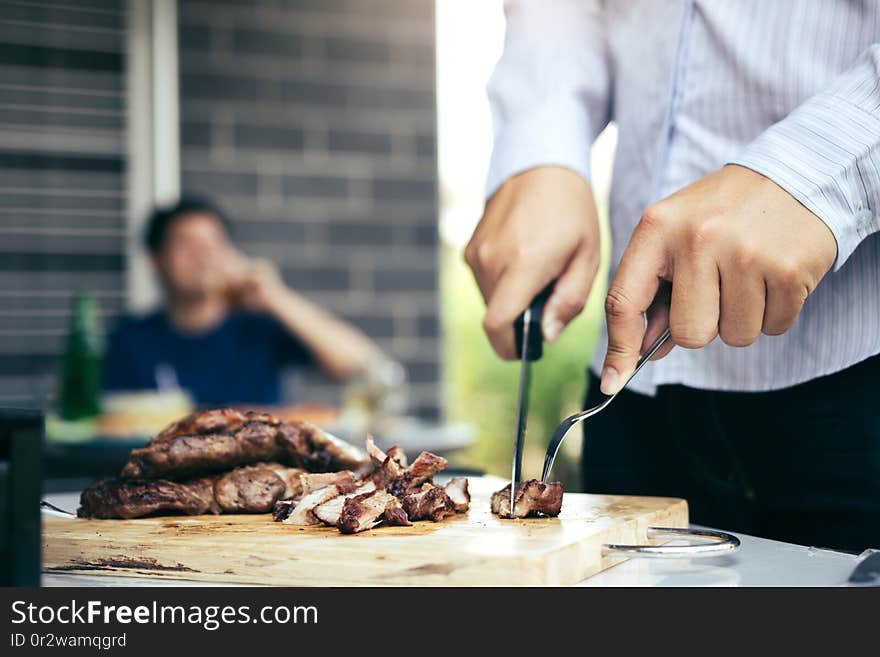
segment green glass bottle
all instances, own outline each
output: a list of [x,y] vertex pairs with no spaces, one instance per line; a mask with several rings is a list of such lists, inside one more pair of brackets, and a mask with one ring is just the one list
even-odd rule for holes
[[62,364],[59,414],[62,419],[70,421],[96,416],[100,411],[101,374],[103,350],[103,339],[98,304],[94,297],[86,290],[76,294],[73,301],[71,321]]

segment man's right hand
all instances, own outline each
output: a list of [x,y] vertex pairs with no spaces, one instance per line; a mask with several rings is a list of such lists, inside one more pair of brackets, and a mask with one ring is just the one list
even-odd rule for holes
[[550,282],[556,280],[554,291],[545,306],[542,325],[545,340],[554,342],[565,327],[583,308],[598,268],[600,256],[599,228],[595,204],[589,184],[578,174],[568,168],[545,166],[528,170],[508,179],[487,202],[484,213],[465,251],[465,260],[472,270],[487,307],[483,325],[492,346],[503,359],[516,358],[513,328],[514,320],[529,304],[534,296]]

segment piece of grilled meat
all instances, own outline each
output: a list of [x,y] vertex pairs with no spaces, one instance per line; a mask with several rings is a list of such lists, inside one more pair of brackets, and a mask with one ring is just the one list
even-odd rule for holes
[[510,485],[494,493],[491,498],[491,512],[503,518],[525,518],[539,515],[556,516],[560,513],[564,490],[561,482],[543,483],[537,480],[533,479],[525,482],[518,482],[515,489],[513,514],[510,513]]
[[205,477],[184,483],[163,480],[126,482],[115,479],[104,479],[96,482],[82,492],[78,512],[79,517],[102,518],[118,518],[129,519],[161,513],[196,515],[221,512],[214,498],[214,477]]
[[278,462],[287,466],[302,467],[310,471],[329,471],[362,468],[367,462],[367,456],[360,450],[306,422],[284,423],[269,415],[222,409],[200,413],[170,425],[144,447],[133,450],[121,473],[123,479],[161,478],[179,480],[222,471],[239,466],[263,462]]
[[469,508],[471,497],[468,488],[468,479],[459,477],[450,480],[443,488],[453,503],[455,511],[458,513],[466,512]]
[[83,491],[78,514],[83,517],[106,518],[134,518],[148,515],[178,513],[192,515],[208,513],[261,513],[270,511],[276,501],[285,496],[299,493],[298,480],[302,470],[282,466],[276,463],[240,467],[224,474],[199,478],[184,482],[164,480],[129,480],[107,479],[96,482]]
[[414,521],[429,519],[436,522],[447,516],[455,514],[455,504],[444,489],[425,483],[420,491],[405,494],[400,497],[402,505],[409,519]]
[[270,511],[276,501],[297,491],[298,479],[303,470],[295,468],[285,468],[277,464],[260,464],[240,467],[217,477],[214,483],[214,496],[217,503],[224,512],[262,513]]
[[392,509],[391,517],[393,521],[402,521],[403,515],[395,511],[400,508],[400,501],[388,492],[380,490],[356,495],[345,500],[337,524],[340,532],[348,534],[358,533],[372,528],[379,524],[385,515],[387,510]]

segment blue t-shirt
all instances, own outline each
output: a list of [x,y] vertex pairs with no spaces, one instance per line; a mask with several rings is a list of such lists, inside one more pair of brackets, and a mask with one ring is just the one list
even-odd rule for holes
[[280,381],[282,369],[287,366],[311,364],[311,354],[274,319],[265,315],[241,312],[230,313],[217,327],[204,333],[193,334],[180,332],[168,320],[164,312],[157,312],[141,318],[128,318],[122,321],[109,338],[104,370],[104,388],[110,391],[158,389],[157,376],[167,376],[170,372],[181,388],[189,392],[199,406],[215,406],[231,404],[275,404],[280,402]]

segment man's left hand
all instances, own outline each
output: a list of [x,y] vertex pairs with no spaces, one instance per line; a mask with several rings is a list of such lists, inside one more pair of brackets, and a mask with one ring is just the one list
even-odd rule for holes
[[[605,394],[614,394],[633,371],[640,352],[669,324],[673,344],[688,348],[702,348],[719,335],[726,344],[741,347],[753,343],[762,332],[769,335],[783,334],[793,324],[805,301],[836,260],[837,242],[827,225],[778,185],[750,169],[729,165],[647,208],[633,234],[609,288],[605,306],[609,342],[600,387]],[[670,302],[662,301],[665,281],[672,282]],[[654,358],[663,357],[674,345],[668,344]]]

